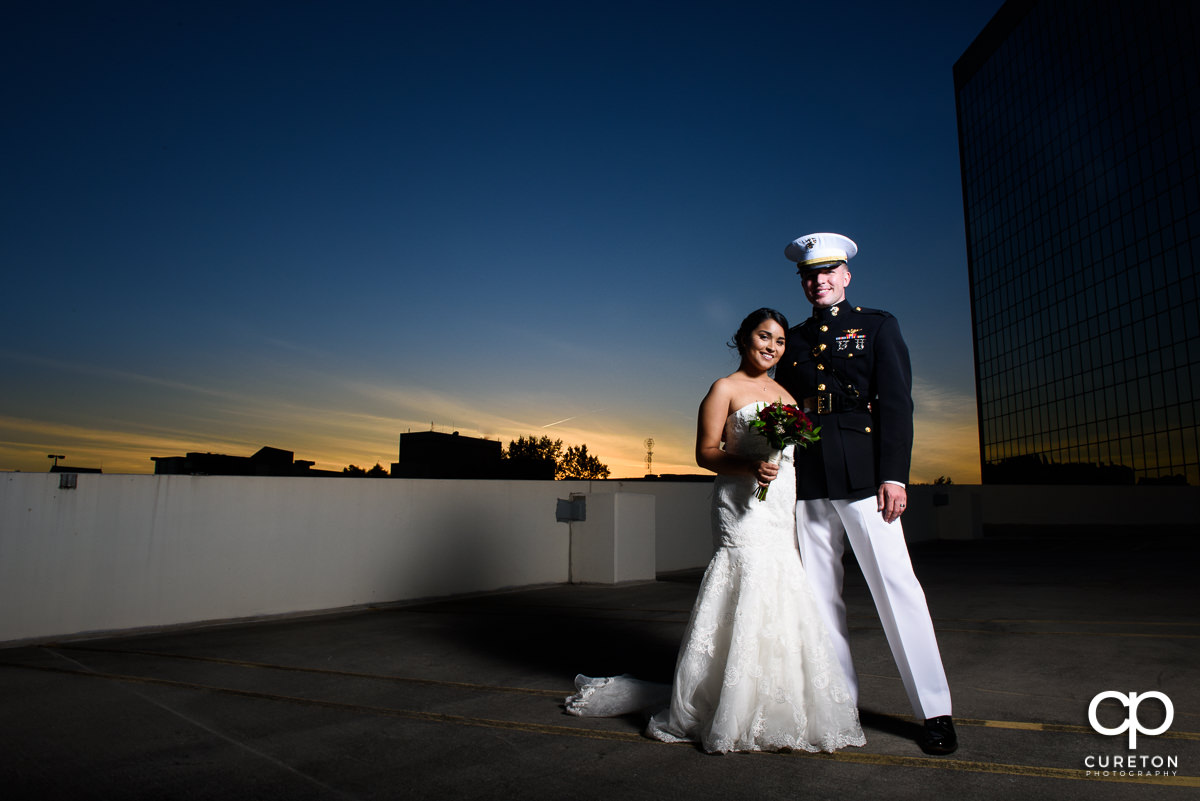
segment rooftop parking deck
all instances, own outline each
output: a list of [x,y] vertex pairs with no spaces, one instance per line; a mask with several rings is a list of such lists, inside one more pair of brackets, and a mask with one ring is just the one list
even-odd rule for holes
[[[955,700],[961,747],[952,757],[925,757],[914,741],[917,731],[868,593],[853,568],[846,587],[868,746],[832,755],[776,754],[709,756],[691,746],[662,744],[642,737],[638,719],[573,719],[560,706],[576,672],[598,675],[626,672],[667,682],[699,577],[695,572],[613,587],[565,585],[316,617],[0,649],[0,784],[9,798],[281,799],[954,798],[1162,799],[1186,796],[1200,784],[1200,621],[1194,584],[1200,549],[1188,531],[1078,531],[1059,529],[996,532],[979,541],[917,543],[911,550],[930,602]],[[1165,735],[1139,737],[1134,751],[1123,736],[1098,735],[1088,723],[1088,702],[1101,691],[1163,691],[1173,702],[1174,720]],[[1142,775],[1099,775],[1115,756],[1137,758]],[[1147,701],[1138,712],[1144,729],[1163,719],[1163,705]],[[1119,726],[1126,712],[1108,701],[1100,713],[1108,727]]]

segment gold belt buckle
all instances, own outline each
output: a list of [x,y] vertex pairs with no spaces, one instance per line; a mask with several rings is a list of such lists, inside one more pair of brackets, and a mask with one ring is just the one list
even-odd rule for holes
[[818,414],[828,414],[832,413],[832,392],[821,392],[816,395],[817,411]]

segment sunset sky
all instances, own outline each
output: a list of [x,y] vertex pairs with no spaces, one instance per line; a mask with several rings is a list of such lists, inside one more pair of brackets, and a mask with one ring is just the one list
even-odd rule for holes
[[738,366],[725,344],[745,313],[770,304],[798,323],[811,313],[783,247],[814,230],[844,232],[860,244],[848,298],[896,314],[913,355],[917,433],[912,480],[979,481],[979,463],[952,67],[1001,2],[505,2],[49,2],[8,10],[0,34],[4,113],[0,209],[4,334],[0,342],[0,470],[45,471],[49,452],[108,473],[152,473],[151,458],[200,451],[247,455],[268,444],[329,469],[394,462],[400,433],[433,429],[508,440],[532,433],[584,444],[620,477],[644,473],[644,439],[654,437],[654,472],[701,472],[692,456],[697,405],[713,380]]

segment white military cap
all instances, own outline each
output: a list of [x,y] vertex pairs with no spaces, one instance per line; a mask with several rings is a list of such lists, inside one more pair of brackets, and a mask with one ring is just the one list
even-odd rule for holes
[[836,233],[814,233],[802,236],[792,241],[785,249],[786,258],[797,263],[799,271],[814,269],[848,261],[857,253],[857,244],[847,237]]

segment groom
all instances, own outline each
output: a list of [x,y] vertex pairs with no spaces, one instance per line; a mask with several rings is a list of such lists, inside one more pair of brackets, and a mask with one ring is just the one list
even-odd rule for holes
[[842,598],[842,556],[847,535],[868,584],[914,712],[925,724],[920,746],[927,754],[949,754],[958,747],[951,713],[951,699],[924,593],[914,574],[900,522],[905,506],[913,434],[910,362],[897,322],[888,312],[848,305],[845,295],[851,276],[846,263],[858,252],[855,242],[840,234],[818,233],[799,237],[785,248],[785,257],[797,263],[805,294],[813,307],[813,317],[788,332],[787,352],[774,378],[814,413],[813,422],[821,427],[820,441],[796,454],[798,543],[808,577],[856,704],[859,686],[850,655],[845,603]]

